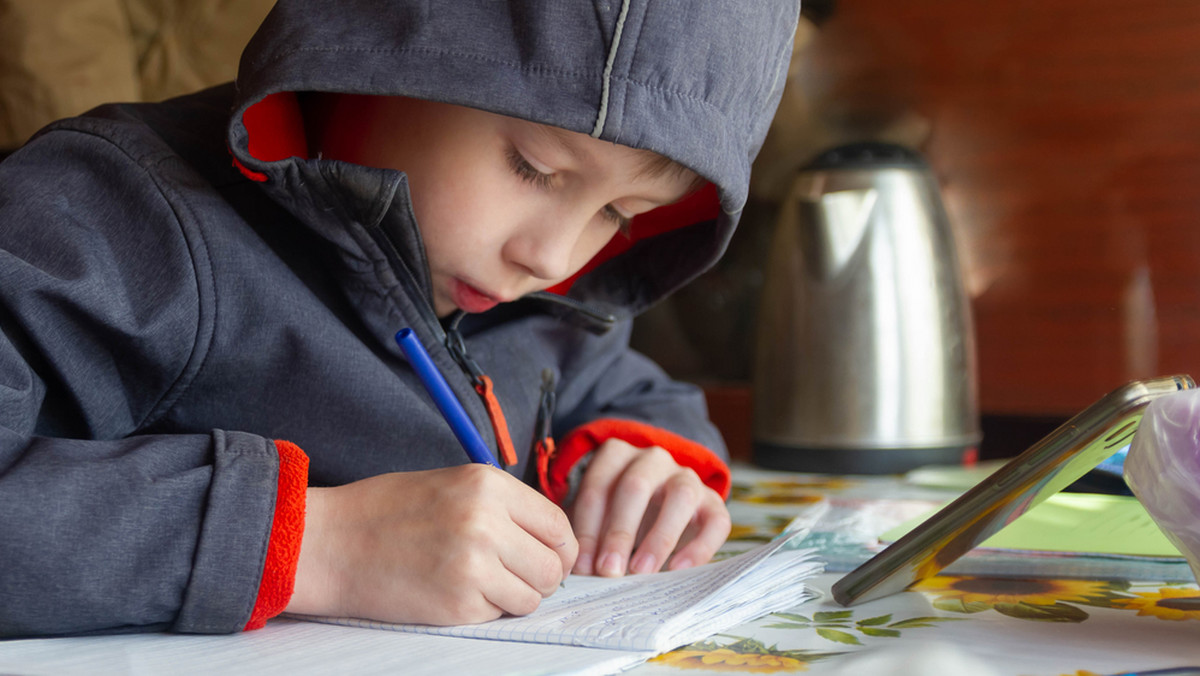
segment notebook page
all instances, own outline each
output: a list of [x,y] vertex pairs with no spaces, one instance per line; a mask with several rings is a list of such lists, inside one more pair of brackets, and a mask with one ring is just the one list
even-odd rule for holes
[[757,616],[796,605],[807,598],[802,580],[820,571],[821,565],[813,561],[811,550],[782,551],[787,542],[804,533],[799,530],[724,561],[684,570],[614,578],[573,576],[532,614],[521,617],[507,617],[481,624],[446,627],[384,623],[348,618],[303,618],[349,626],[418,633],[509,641],[564,644],[634,651],[661,651],[698,639]]
[[146,634],[11,640],[0,642],[0,674],[42,674],[58,676],[292,676],[299,674],[403,674],[407,676],[445,676],[486,673],[492,676],[599,676],[625,670],[653,656],[652,652],[629,652],[570,646],[509,643],[407,633],[362,631],[353,628],[275,618],[264,629],[232,635],[194,635]]

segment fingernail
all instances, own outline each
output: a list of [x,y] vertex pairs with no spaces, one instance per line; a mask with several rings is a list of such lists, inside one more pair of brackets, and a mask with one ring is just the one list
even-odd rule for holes
[[676,570],[693,567],[693,563],[691,559],[686,557],[679,557],[671,560],[669,564],[669,570]]
[[587,575],[593,574],[592,561],[592,555],[589,553],[581,553],[578,557],[574,568],[582,574]]
[[623,575],[625,571],[623,558],[615,552],[611,552],[602,556],[599,563],[599,574],[606,576],[619,576]]
[[645,553],[635,556],[631,564],[631,568],[634,573],[642,574],[655,572],[658,567],[656,557],[651,554]]

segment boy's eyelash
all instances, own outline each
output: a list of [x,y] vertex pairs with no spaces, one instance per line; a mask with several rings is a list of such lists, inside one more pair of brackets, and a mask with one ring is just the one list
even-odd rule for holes
[[[539,188],[551,188],[554,184],[554,175],[541,172],[529,163],[515,146],[510,146],[506,154],[512,171],[521,179]],[[602,210],[603,217],[618,225],[620,233],[626,237],[631,237],[631,219],[621,215],[613,206],[609,205]]]
[[510,146],[507,153],[507,158],[513,172],[520,178],[539,188],[549,188],[553,186],[554,176],[540,171],[533,167],[515,147]]
[[620,214],[616,209],[609,205],[604,208],[602,212],[605,218],[615,223],[619,226],[620,233],[627,238],[631,236],[631,219]]

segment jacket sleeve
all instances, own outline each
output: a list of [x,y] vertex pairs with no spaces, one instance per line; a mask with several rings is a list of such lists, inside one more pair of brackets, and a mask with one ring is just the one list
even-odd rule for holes
[[192,434],[154,434],[155,418],[178,398],[205,357],[205,322],[212,311],[201,271],[203,252],[147,169],[157,158],[131,156],[95,134],[62,131],[44,135],[0,164],[0,600],[0,637],[162,629],[184,632],[232,632],[246,627],[255,608],[273,530],[281,451],[274,442],[251,434],[204,429]]
[[591,335],[569,342],[562,369],[562,384],[557,394],[558,406],[553,429],[561,435],[552,452],[538,459],[538,472],[542,491],[561,505],[569,495],[572,471],[593,450],[610,438],[620,439],[638,447],[659,446],[670,452],[677,462],[696,471],[704,483],[724,497],[728,497],[730,486],[727,450],[721,435],[710,421],[702,391],[694,385],[671,379],[657,364],[628,346],[631,323],[625,320],[603,335]]

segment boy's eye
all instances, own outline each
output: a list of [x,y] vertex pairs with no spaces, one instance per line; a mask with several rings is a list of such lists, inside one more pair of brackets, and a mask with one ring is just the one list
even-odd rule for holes
[[606,205],[602,211],[603,217],[617,224],[622,235],[628,238],[631,236],[631,218],[624,216],[611,205]]
[[530,163],[515,146],[510,146],[506,155],[511,169],[519,178],[539,188],[549,188],[553,186],[554,175],[541,172]]
[[[548,189],[554,186],[555,174],[543,172],[534,167],[515,146],[509,146],[505,156],[512,171],[521,179],[539,188]],[[631,237],[631,219],[623,215],[612,205],[606,205],[601,213],[603,218],[618,225],[620,232],[626,237]]]

